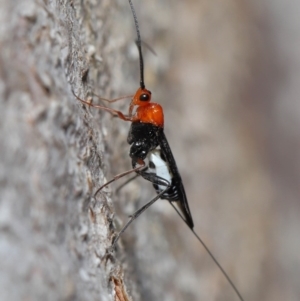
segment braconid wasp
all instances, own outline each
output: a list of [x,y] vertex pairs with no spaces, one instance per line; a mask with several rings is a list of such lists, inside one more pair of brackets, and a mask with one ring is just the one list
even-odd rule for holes
[[127,116],[121,112],[102,105],[95,105],[79,97],[73,92],[74,96],[82,103],[89,106],[107,111],[113,115],[125,121],[130,121],[131,125],[127,139],[130,149],[129,155],[132,161],[132,169],[118,175],[103,185],[95,191],[94,198],[106,186],[119,179],[134,172],[139,176],[152,183],[156,191],[157,195],[147,203],[131,215],[128,221],[114,239],[111,248],[113,250],[121,235],[134,220],[159,199],[169,200],[168,201],[211,257],[231,286],[240,300],[244,299],[228,275],[202,240],[194,230],[194,222],[189,207],[183,183],[170,147],[164,132],[164,119],[163,108],[157,103],[151,102],[151,92],[146,89],[144,81],[144,66],[140,33],[136,14],[131,0],[128,0],[132,11],[137,37],[136,44],[139,52],[140,74],[140,86],[134,95],[122,97],[111,100],[105,99],[98,96],[100,99],[111,103],[124,98],[132,97]]

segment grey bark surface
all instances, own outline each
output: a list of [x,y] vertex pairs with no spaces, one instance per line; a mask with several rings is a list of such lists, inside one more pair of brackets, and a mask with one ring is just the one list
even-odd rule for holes
[[91,198],[93,191],[103,180],[105,139],[103,133],[105,127],[101,111],[97,121],[78,102],[71,93],[71,88],[82,97],[86,97],[86,90],[110,96],[112,64],[117,70],[122,64],[121,51],[126,42],[108,37],[113,36],[112,14],[117,4],[109,1],[92,1],[84,3],[80,1],[1,1],[1,24],[5,24],[1,31],[1,216],[1,300],[114,300],[114,283],[122,287],[123,270],[118,262],[110,259],[106,264],[101,260],[111,243],[113,210],[110,197],[100,195],[97,201]]
[[[151,185],[140,179],[130,183],[117,194],[118,184],[113,184],[94,199],[93,195],[97,188],[115,175],[131,168],[126,140],[129,124],[104,112],[83,106],[76,100],[71,91],[85,99],[92,99],[92,93],[111,98],[133,94],[139,85],[138,57],[134,41],[136,36],[128,0],[50,1],[3,1],[0,6],[0,232],[0,300],[144,300],[148,301],[163,300],[238,300],[223,276],[167,202],[158,201],[133,223],[120,240],[116,251],[109,257],[104,256],[115,234],[126,221],[129,215],[156,194]],[[182,176],[195,224],[195,228],[228,273],[246,300],[299,300],[299,234],[299,134],[298,83],[290,79],[299,78],[298,44],[294,34],[298,29],[299,4],[288,1],[291,5],[282,9],[278,1],[244,1],[153,0],[135,2],[143,41],[155,49],[157,57],[144,47],[146,86],[153,92],[153,101],[161,103],[165,111],[165,130]],[[123,100],[110,106],[127,112],[129,100]],[[290,17],[287,23],[283,11],[288,11]]]

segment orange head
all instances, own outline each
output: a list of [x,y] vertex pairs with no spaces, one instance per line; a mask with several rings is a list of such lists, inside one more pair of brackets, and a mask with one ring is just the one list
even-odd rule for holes
[[150,102],[151,100],[151,92],[148,90],[144,88],[139,88],[136,92],[131,102],[129,109],[129,115],[132,115],[133,110],[134,106],[139,106],[137,107],[144,106]]
[[150,103],[151,99],[151,92],[148,90],[144,88],[139,88],[135,94],[131,102],[129,110],[129,115],[132,116],[133,111],[134,107],[137,107],[136,111],[133,117],[132,121],[138,121],[144,123],[150,123],[160,127],[163,127],[164,121],[163,110],[161,106],[159,104],[155,103]]
[[131,102],[131,105],[134,106],[142,106],[150,102],[151,100],[151,91],[148,90],[144,88],[139,88],[135,94]]

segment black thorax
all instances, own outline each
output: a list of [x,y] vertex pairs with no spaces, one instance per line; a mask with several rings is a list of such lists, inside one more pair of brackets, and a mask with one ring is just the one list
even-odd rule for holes
[[138,158],[144,160],[150,151],[156,148],[159,144],[158,138],[163,130],[162,128],[149,123],[133,122],[131,125],[128,136],[127,141],[131,146],[129,154],[133,161],[132,162],[133,166]]

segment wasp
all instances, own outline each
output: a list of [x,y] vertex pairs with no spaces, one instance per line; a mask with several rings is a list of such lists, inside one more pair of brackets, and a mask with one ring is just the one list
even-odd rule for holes
[[[139,52],[140,76],[140,86],[132,97],[127,116],[120,111],[115,110],[105,106],[93,104],[79,97],[72,91],[75,97],[83,104],[96,108],[104,110],[125,121],[131,122],[130,128],[127,141],[130,146],[129,154],[132,161],[132,169],[118,175],[100,187],[96,192],[94,197],[105,187],[122,177],[135,172],[144,179],[152,183],[157,195],[130,216],[129,220],[115,237],[112,244],[113,249],[121,235],[134,220],[159,199],[167,200],[203,246],[225,277],[241,301],[245,301],[228,275],[211,252],[206,245],[194,230],[194,224],[181,177],[175,160],[169,144],[164,132],[164,117],[162,105],[151,101],[152,97],[151,91],[146,88],[144,78],[144,63],[142,51],[142,42],[136,14],[132,1],[128,0],[130,5],[135,25],[137,36],[136,44]],[[99,97],[101,99],[110,102],[116,101],[125,97],[110,100]]]

